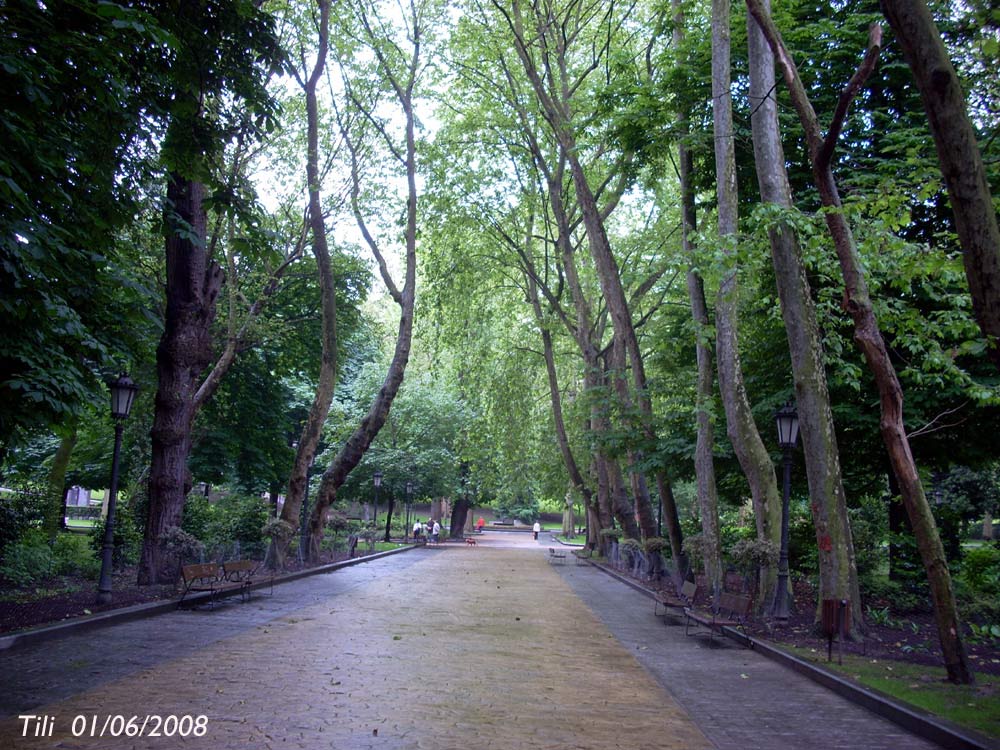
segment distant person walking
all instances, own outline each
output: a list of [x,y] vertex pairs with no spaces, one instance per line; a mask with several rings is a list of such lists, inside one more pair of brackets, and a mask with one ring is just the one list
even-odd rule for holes
[[537,540],[539,534],[541,530],[541,526],[539,522],[540,521],[536,521],[533,526],[532,530],[534,539]]
[[413,526],[412,533],[415,540],[420,538],[422,533],[422,525],[420,521],[416,520]]
[[439,537],[441,529],[439,522],[435,520],[433,524],[432,533],[432,537],[434,544],[439,544]]
[[482,534],[485,523],[484,517],[480,516],[476,524],[478,533]]

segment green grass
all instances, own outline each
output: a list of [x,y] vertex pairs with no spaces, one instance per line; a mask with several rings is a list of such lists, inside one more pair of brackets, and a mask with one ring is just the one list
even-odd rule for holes
[[944,668],[845,654],[842,667],[835,660],[827,664],[825,650],[785,647],[804,660],[818,663],[867,687],[873,688],[937,716],[995,737],[1000,737],[1000,677],[988,674],[976,675],[976,685],[962,686],[948,683]]

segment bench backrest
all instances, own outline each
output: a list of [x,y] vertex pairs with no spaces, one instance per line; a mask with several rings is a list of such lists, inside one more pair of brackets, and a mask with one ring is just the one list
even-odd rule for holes
[[219,574],[219,566],[213,563],[196,564],[186,565],[182,567],[182,575],[186,583],[199,579],[212,578],[217,578]]
[[230,561],[223,563],[223,569],[227,575],[234,573],[249,573],[254,571],[257,566],[256,562],[249,560],[240,560],[238,561]]
[[742,595],[724,592],[720,595],[719,606],[719,610],[730,614],[739,619],[746,617],[750,609],[750,598]]
[[241,560],[237,561],[230,561],[223,563],[222,567],[224,576],[227,581],[238,582],[249,582],[252,578],[257,566],[256,562],[249,560]]

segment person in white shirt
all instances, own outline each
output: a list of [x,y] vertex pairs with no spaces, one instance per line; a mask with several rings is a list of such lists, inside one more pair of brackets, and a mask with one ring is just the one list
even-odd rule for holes
[[536,521],[533,526],[532,531],[533,529],[533,536],[536,541],[541,530],[541,526],[539,522],[540,521]]
[[439,537],[441,529],[440,524],[435,520],[433,524],[432,533],[432,539],[435,544],[439,543]]

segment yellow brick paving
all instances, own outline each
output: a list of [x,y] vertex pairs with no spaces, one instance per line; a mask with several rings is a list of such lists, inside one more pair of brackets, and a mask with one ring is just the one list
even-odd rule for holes
[[[55,717],[53,737],[21,737],[23,723],[12,716],[0,722],[0,748],[32,750],[47,748],[334,748],[416,748],[427,750],[454,748],[680,748],[694,750],[713,747],[688,716],[566,585],[538,548],[504,548],[481,545],[429,554],[418,563],[195,652],[59,702],[33,709],[31,713]],[[206,734],[184,738],[74,738],[69,727],[74,716],[97,715],[99,727],[107,715],[207,715]]]

